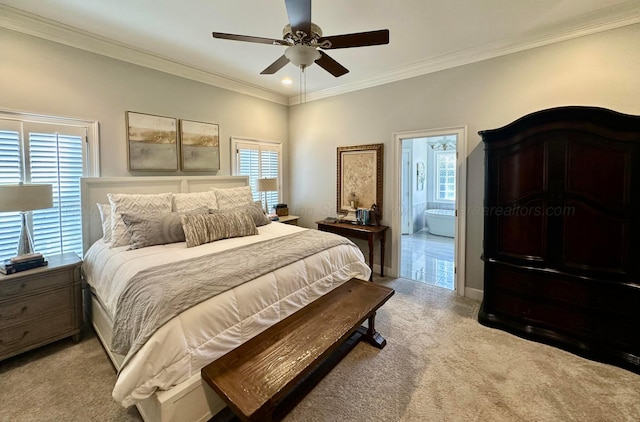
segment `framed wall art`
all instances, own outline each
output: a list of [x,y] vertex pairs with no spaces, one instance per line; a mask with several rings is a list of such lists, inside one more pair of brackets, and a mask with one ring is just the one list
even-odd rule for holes
[[219,127],[217,124],[207,123],[185,120],[180,120],[181,158],[181,169],[184,171],[218,171],[220,167],[219,132]]
[[128,158],[128,168],[132,171],[178,171],[177,131],[177,120],[173,118],[126,111]]
[[371,208],[373,204],[377,205],[379,212],[383,210],[383,144],[364,145],[341,147],[337,147],[337,212],[340,213],[359,208]]

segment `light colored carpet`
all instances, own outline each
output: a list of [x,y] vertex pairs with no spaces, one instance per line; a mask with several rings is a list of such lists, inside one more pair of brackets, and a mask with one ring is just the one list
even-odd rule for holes
[[[407,280],[384,278],[375,281],[396,289],[396,294],[378,312],[376,327],[389,343],[382,351],[361,342],[286,418],[285,422],[347,421],[640,421],[640,375],[609,365],[587,360],[556,348],[525,340],[501,331],[484,327],[476,321],[479,303],[459,297],[448,290]],[[111,400],[110,391],[115,379],[115,374],[97,339],[90,333],[79,345],[66,340],[0,363],[0,421],[119,421],[138,420],[136,409],[123,409]]]

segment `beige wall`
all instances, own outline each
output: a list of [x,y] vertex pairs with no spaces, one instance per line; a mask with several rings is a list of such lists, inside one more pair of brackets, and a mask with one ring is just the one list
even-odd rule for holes
[[[288,110],[285,106],[124,62],[0,28],[0,109],[100,121],[101,176],[128,176],[125,122],[125,110],[219,124],[221,147],[221,169],[218,174],[230,174],[230,136],[237,136],[283,142],[284,174],[287,174]],[[177,175],[177,171],[154,174]],[[137,175],[154,175],[147,172],[137,172]],[[194,175],[207,173],[189,172]]]
[[[229,137],[236,136],[283,141],[284,198],[293,213],[301,215],[301,225],[315,227],[314,221],[336,212],[336,150],[338,146],[377,143],[385,143],[384,185],[385,217],[393,214],[393,173],[402,167],[395,164],[393,133],[466,125],[468,129],[467,221],[466,282],[468,287],[482,290],[482,245],[483,153],[477,131],[502,126],[529,112],[561,105],[593,105],[640,115],[640,55],[637,50],[640,24],[377,87],[312,102],[291,108],[105,57],[0,28],[0,109],[96,120],[100,122],[102,176],[129,176],[126,165],[125,114],[128,110],[220,124],[221,150],[221,174],[230,174]],[[384,266],[397,272],[395,242],[390,242]],[[391,233],[397,237],[400,229],[393,226]]]
[[[302,215],[301,224],[313,228],[315,221],[335,212],[336,182],[336,148],[340,146],[375,143],[385,143],[384,186],[385,216],[389,216],[400,208],[392,204],[394,184],[393,172],[401,172],[401,166],[395,163],[393,134],[398,132],[467,125],[468,130],[467,189],[466,232],[466,286],[475,289],[483,289],[482,254],[483,223],[482,216],[484,155],[477,131],[502,126],[530,112],[551,107],[567,105],[590,105],[604,107],[631,114],[640,114],[640,54],[637,47],[640,36],[640,25],[635,25],[406,80],[295,106],[290,109],[290,140],[291,208]],[[393,241],[384,263],[395,273],[399,270],[395,261],[397,241]],[[390,233],[397,238],[401,230],[393,226]],[[389,217],[385,217],[384,223],[391,224]]]

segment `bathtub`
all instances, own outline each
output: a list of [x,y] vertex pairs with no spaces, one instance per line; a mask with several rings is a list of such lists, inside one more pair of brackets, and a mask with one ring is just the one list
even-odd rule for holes
[[425,222],[428,229],[429,233],[440,236],[453,237],[455,236],[455,210],[439,209],[427,209],[425,212]]

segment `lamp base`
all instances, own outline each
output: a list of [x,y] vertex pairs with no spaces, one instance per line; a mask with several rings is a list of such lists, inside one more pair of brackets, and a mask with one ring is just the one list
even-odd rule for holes
[[32,238],[29,228],[27,224],[26,217],[27,212],[20,212],[21,216],[21,230],[18,244],[17,255],[19,256],[33,253],[34,250]]

